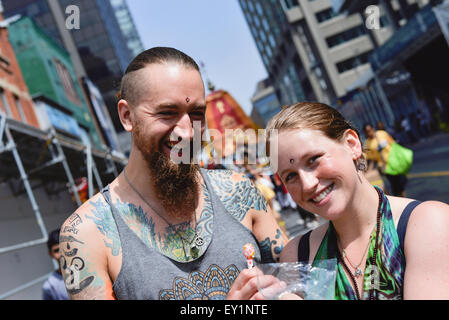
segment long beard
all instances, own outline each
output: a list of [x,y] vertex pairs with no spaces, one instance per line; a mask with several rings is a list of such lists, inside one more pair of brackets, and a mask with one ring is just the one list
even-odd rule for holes
[[197,165],[193,164],[176,164],[163,154],[157,147],[157,142],[144,138],[140,130],[140,126],[136,126],[133,135],[133,139],[136,146],[140,151],[151,173],[151,179],[157,198],[166,212],[176,219],[183,220],[190,219],[194,213],[198,203],[199,185],[199,170]]
[[191,217],[194,212],[197,205],[199,188],[198,173],[199,171],[197,165],[191,164],[176,164],[171,162],[166,156],[159,152],[156,152],[151,155],[149,166],[152,176],[157,198],[161,201],[163,208],[176,218],[182,219]]

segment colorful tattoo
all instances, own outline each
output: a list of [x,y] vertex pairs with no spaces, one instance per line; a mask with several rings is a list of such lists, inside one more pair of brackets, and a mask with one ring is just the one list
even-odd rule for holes
[[229,170],[211,170],[207,172],[211,178],[214,190],[230,214],[235,217],[238,221],[242,221],[250,209],[253,209],[259,211],[266,211],[268,204],[265,198],[249,179],[245,178],[242,180],[237,182],[232,180],[233,172]]
[[[280,241],[281,237],[281,233],[280,228],[276,230],[275,240],[272,240],[268,237],[264,240],[260,242],[261,258],[262,262],[266,263],[269,262],[279,262],[279,257],[275,258],[273,257],[273,253],[279,256],[284,247],[284,245],[282,241]],[[279,245],[278,243],[279,240]]]
[[80,241],[72,236],[68,236],[64,235],[61,234],[59,240],[60,243],[65,242],[76,242],[82,244],[84,244],[84,242]]
[[203,181],[202,187],[204,198],[204,207],[203,207],[200,220],[198,222],[197,229],[198,235],[201,235],[203,237],[205,244],[203,247],[205,250],[212,239],[214,222],[214,215],[210,193]]
[[92,201],[89,203],[96,209],[92,210],[94,217],[86,215],[86,217],[94,221],[98,230],[111,242],[107,242],[106,239],[104,241],[105,245],[112,250],[112,255],[116,256],[119,255],[121,249],[121,245],[119,236],[114,219],[109,208],[105,203],[100,200],[96,202]]
[[[156,227],[155,223],[152,217],[148,218],[148,216],[141,206],[137,207],[133,204],[129,203],[124,203],[117,199],[114,205],[121,217],[129,227],[147,246],[158,250],[175,261],[185,262],[193,260],[200,256],[208,246],[212,238],[213,222],[213,210],[210,195],[204,183],[203,186],[204,206],[198,223],[197,232],[204,240],[204,244],[198,252],[190,247],[195,235],[195,230],[189,221],[174,225],[165,227],[163,233],[155,231]],[[109,206],[100,200],[91,204],[94,208],[92,212],[94,216],[85,216],[94,221],[98,229],[107,239],[104,240],[106,246],[112,249],[112,255],[118,255],[121,248],[121,243],[117,228]]]

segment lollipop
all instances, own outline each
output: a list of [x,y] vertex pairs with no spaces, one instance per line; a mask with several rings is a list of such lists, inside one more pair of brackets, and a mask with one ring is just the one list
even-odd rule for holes
[[245,257],[247,260],[248,269],[250,269],[254,266],[254,262],[253,262],[255,254],[255,250],[253,245],[250,243],[248,243],[244,245],[243,249],[243,253]]

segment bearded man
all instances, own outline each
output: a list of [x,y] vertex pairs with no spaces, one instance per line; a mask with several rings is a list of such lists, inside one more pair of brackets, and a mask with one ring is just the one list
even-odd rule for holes
[[[86,202],[67,219],[61,228],[60,247],[62,255],[60,262],[69,296],[73,299],[226,299],[261,299],[257,284],[261,281],[267,286],[278,284],[276,278],[261,275],[257,267],[249,270],[241,249],[247,243],[255,244],[255,263],[277,261],[287,239],[279,228],[265,199],[245,176],[231,171],[199,169],[197,165],[173,160],[187,151],[178,146],[191,144],[195,134],[202,134],[205,128],[206,103],[204,86],[198,66],[192,58],[173,48],[157,47],[142,52],[130,63],[122,80],[117,112],[125,130],[132,133],[132,147],[128,164],[121,174],[105,188]],[[194,130],[194,121],[201,123],[200,132]]]

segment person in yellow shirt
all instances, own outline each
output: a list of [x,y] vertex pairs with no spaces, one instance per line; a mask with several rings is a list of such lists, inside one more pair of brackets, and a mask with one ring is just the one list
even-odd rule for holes
[[379,169],[389,182],[391,187],[392,194],[395,196],[405,197],[405,188],[407,181],[407,177],[404,175],[392,175],[384,173],[387,165],[392,144],[395,140],[384,130],[375,130],[371,124],[365,124],[364,129],[366,138],[365,147],[366,159],[376,164]]

